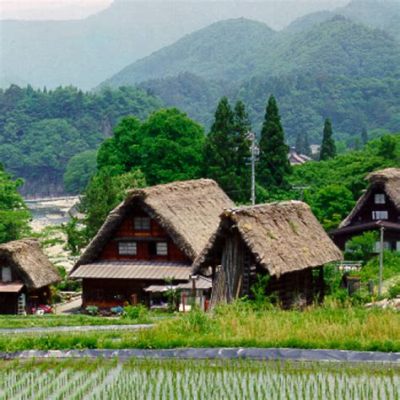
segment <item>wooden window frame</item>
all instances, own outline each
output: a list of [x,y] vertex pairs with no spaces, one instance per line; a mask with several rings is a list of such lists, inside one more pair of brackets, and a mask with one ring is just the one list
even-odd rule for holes
[[[376,211],[372,211],[372,218],[374,221],[383,220],[388,220],[389,218],[389,214],[387,210],[374,210]],[[385,216],[381,215],[384,214],[385,214]],[[379,214],[379,218],[378,216]]]
[[374,194],[374,204],[386,204],[386,195],[383,193],[378,193]]
[[[133,226],[135,231],[140,231],[147,232],[151,231],[151,218],[146,216],[144,217],[138,216],[140,217],[134,217]],[[146,223],[143,222],[146,221]]]
[[[137,242],[135,241],[122,241],[118,242],[118,254],[121,256],[136,256],[137,254]],[[132,252],[128,251],[130,250],[124,250],[120,247],[124,245],[127,245],[127,247],[132,246]]]
[[[168,256],[168,243],[166,242],[157,242],[156,245],[156,255],[159,256]],[[161,246],[161,250],[160,248]]]

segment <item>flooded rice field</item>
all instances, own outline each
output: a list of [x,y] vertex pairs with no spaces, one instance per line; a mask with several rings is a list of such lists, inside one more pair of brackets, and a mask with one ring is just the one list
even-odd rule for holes
[[266,399],[357,399],[361,400],[376,399],[384,400],[393,399],[400,399],[400,366],[368,364],[310,363],[289,363],[246,361],[167,361],[133,360],[122,363],[115,361],[66,360],[62,361],[48,360],[26,362],[18,361],[4,362],[0,367],[0,399],[99,399]]

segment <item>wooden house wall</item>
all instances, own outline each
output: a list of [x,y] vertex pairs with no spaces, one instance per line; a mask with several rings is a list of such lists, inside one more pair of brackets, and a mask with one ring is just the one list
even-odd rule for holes
[[[236,298],[246,296],[250,299],[254,297],[251,288],[257,281],[257,277],[261,275],[268,275],[267,271],[258,265],[254,257],[237,232],[234,231],[226,235],[220,254],[220,258],[216,263],[221,265],[213,278],[213,289],[211,301],[211,305],[214,306],[220,302],[230,302]],[[310,304],[315,300],[321,301],[323,296],[323,272],[322,267],[314,269],[310,268],[284,274],[278,278],[271,277],[266,288],[265,296],[275,294],[277,302],[285,308],[293,306],[302,306]]]
[[[144,279],[140,280],[126,279],[83,279],[82,284],[83,293],[82,298],[82,306],[85,307],[90,305],[94,305],[100,308],[108,308],[118,306],[123,306],[128,303],[131,304],[143,303],[147,304],[149,297],[143,289],[151,285],[165,285],[165,280],[148,280]],[[178,283],[185,282],[178,280],[173,283]]]
[[[136,208],[128,213],[113,237],[105,246],[99,258],[101,260],[146,260],[163,261],[190,262],[184,253],[179,249],[168,235],[157,222],[151,219],[151,226],[150,231],[134,230],[134,217],[147,217],[148,215],[140,209]],[[118,245],[119,241],[129,241],[131,240],[137,243],[137,255],[120,255],[118,251]],[[166,242],[168,247],[168,254],[164,256],[150,254],[149,244],[152,242]]]
[[[400,223],[400,215],[393,203],[385,193],[384,188],[380,185],[375,185],[372,189],[370,194],[363,206],[352,219],[350,226],[356,225],[369,222],[373,222],[372,213],[374,211],[388,211],[388,217],[387,221],[396,223]],[[386,195],[386,200],[385,204],[375,204],[375,194],[382,194],[382,193]]]

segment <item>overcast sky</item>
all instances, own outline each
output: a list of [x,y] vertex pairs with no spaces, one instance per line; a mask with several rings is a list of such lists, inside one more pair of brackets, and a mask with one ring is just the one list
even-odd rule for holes
[[[89,15],[97,12],[109,6],[113,0],[0,0],[0,19],[74,19],[83,18]],[[321,5],[321,9],[331,9],[337,6],[341,6],[349,0],[320,0]],[[262,1],[273,1],[276,3],[282,2],[282,5],[289,0],[259,0]],[[309,1],[315,4],[315,0]],[[136,1],[134,0],[124,0],[127,1]],[[199,0],[203,2],[208,0]],[[181,0],[184,1],[191,1],[189,0]]]
[[109,6],[112,2],[112,0],[0,0],[0,19],[69,19],[82,18],[99,11]]

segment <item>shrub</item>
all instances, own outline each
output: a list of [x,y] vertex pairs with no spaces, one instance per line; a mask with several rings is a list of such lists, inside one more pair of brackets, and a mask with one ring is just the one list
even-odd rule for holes
[[98,315],[99,311],[99,310],[97,306],[87,306],[85,310],[89,315],[94,315],[92,316]]
[[125,318],[142,321],[143,322],[148,321],[149,317],[149,313],[147,308],[143,305],[139,304],[134,306],[129,305],[124,307],[122,316]]
[[388,291],[388,297],[391,299],[393,299],[400,296],[400,281],[390,287]]

